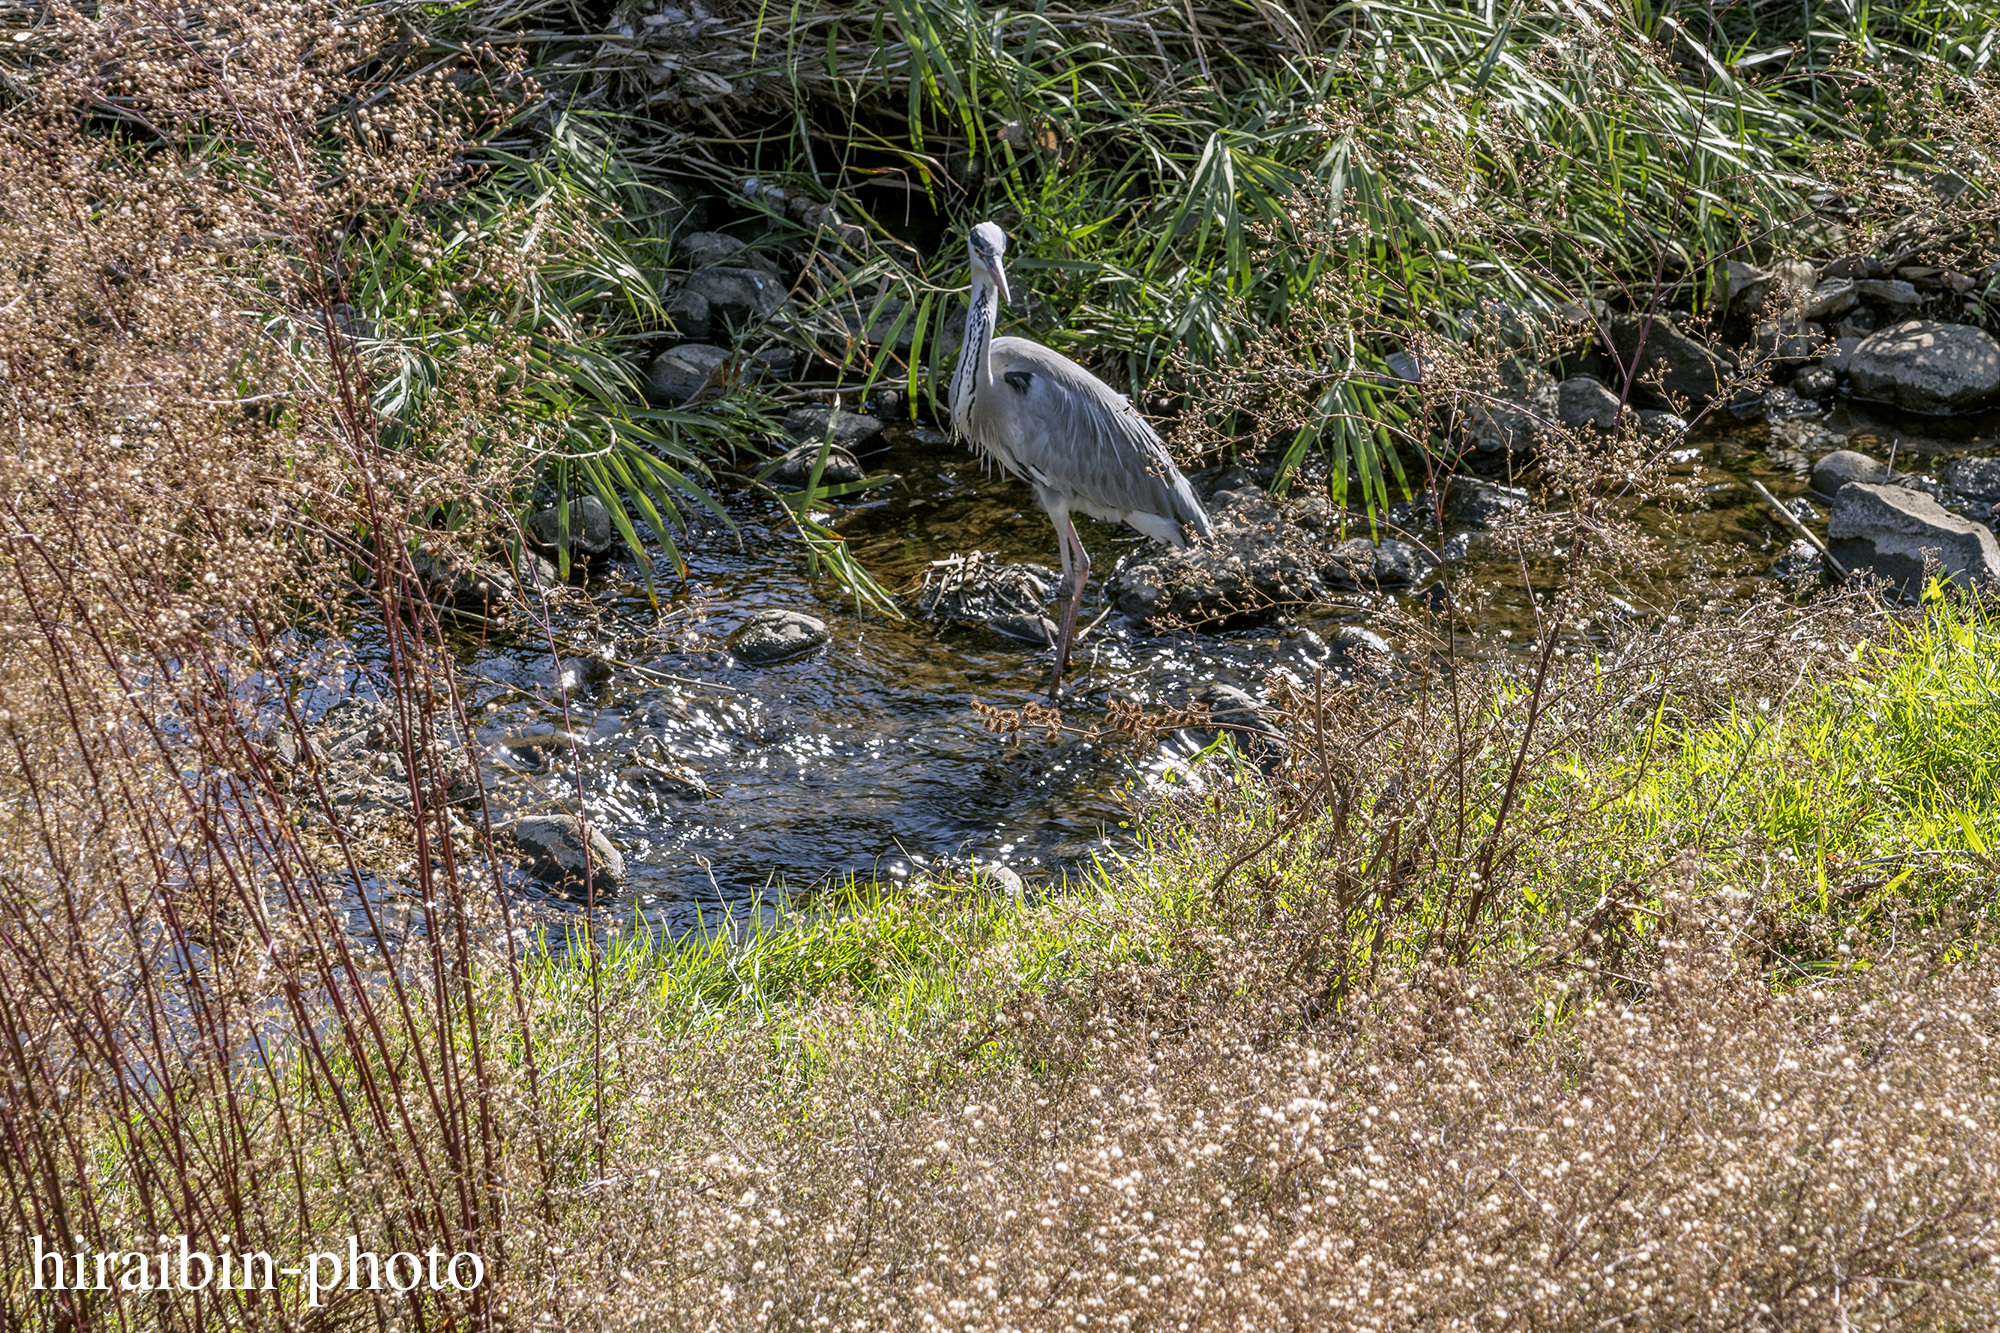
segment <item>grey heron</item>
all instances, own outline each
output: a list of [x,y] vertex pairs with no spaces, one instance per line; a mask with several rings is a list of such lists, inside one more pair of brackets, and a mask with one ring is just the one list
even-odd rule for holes
[[1008,241],[1002,229],[988,220],[970,231],[970,304],[960,356],[949,388],[953,433],[979,448],[1007,473],[1029,482],[1056,530],[1064,577],[1058,595],[1066,597],[1049,702],[1057,703],[1091,563],[1070,516],[1077,511],[1110,522],[1124,522],[1141,533],[1180,549],[1212,532],[1209,516],[1154,429],[1126,398],[1072,360],[1029,339],[993,336],[999,308],[1009,295],[1002,259]]

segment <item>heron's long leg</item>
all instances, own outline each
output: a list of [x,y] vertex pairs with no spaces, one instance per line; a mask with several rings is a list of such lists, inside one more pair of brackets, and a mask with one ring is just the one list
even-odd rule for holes
[[1054,706],[1059,700],[1060,686],[1073,644],[1076,625],[1090,568],[1090,559],[1070,519],[1065,515],[1063,538],[1066,563],[1070,565],[1074,584],[1063,610],[1054,676],[1051,686],[1050,703]]

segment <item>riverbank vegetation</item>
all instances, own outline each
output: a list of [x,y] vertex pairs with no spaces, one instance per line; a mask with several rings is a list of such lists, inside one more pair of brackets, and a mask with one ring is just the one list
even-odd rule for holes
[[[1476,656],[1449,617],[1416,627],[1396,677],[1279,684],[1273,735],[1242,736],[1182,793],[1134,798],[1146,853],[1016,895],[986,879],[824,889],[765,925],[667,941],[625,922],[552,942],[519,918],[479,785],[450,641],[514,611],[552,640],[579,493],[597,494],[658,594],[691,539],[736,517],[798,381],[919,419],[933,408],[972,219],[1004,217],[1033,297],[1018,322],[1175,416],[1183,454],[1269,452],[1375,514],[1455,457],[1508,339],[1577,339],[1610,311],[1718,318],[1717,265],[1838,249],[1921,261],[1961,279],[1924,297],[1941,318],[1993,323],[1991,6],[1380,4],[1017,11],[902,1],[874,8],[225,5],[12,13],[0,105],[0,375],[13,440],[0,455],[0,1146],[6,1315],[66,1328],[689,1327],[1980,1327],[2000,1293],[1993,1145],[2000,1027],[1991,957],[2000,678],[1992,606],[1954,590],[1892,615],[1862,592],[1605,628],[1578,619],[1621,543],[1575,552],[1534,642],[1509,657]],[[481,1288],[410,1292],[35,1292],[31,1244],[344,1254],[350,1234],[379,1251],[480,1253]],[[701,213],[783,256],[787,303],[754,327],[725,328],[723,369],[684,402],[646,403],[646,363],[678,335],[665,296]],[[316,713],[365,676],[387,701],[374,763],[401,792],[361,826],[327,788]],[[801,543],[867,593],[811,495],[792,504]],[[994,744],[1046,751],[1094,721],[1029,717]],[[524,553],[523,520],[553,511],[550,578]]]

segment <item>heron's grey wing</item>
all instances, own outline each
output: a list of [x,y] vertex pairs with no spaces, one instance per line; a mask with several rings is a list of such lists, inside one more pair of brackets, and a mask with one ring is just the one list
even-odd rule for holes
[[[1187,537],[1209,535],[1210,519],[1184,476],[1174,466],[1162,440],[1129,401],[1071,359],[1030,340],[1003,337],[992,342],[993,390],[979,405],[981,433],[1002,443],[1012,462],[1038,486],[1062,496],[1069,506],[1101,518],[1129,521],[1129,515],[1158,516]],[[1146,532],[1156,525],[1134,524]]]

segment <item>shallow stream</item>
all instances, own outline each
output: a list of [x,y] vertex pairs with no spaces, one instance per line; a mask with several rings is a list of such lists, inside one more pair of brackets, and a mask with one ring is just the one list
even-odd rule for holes
[[[1073,741],[1004,743],[987,731],[972,701],[1011,708],[1044,696],[1051,653],[987,631],[857,614],[830,579],[812,577],[776,506],[741,514],[738,534],[712,527],[687,543],[691,574],[655,615],[628,560],[601,564],[586,587],[590,608],[557,624],[562,655],[608,654],[651,674],[620,667],[604,683],[563,693],[547,643],[464,641],[461,659],[498,814],[574,807],[579,783],[566,758],[503,742],[556,727],[578,736],[583,799],[626,859],[628,882],[609,914],[639,913],[672,930],[835,877],[908,874],[915,863],[953,859],[1008,866],[1033,883],[1130,844],[1125,790],[1156,778],[1177,757]],[[1857,447],[1916,471],[1926,456],[2000,449],[1992,418],[1940,424],[1872,417],[1839,405],[1814,431],[1729,421],[1701,432],[1676,456],[1675,471],[1698,488],[1700,508],[1652,523],[1666,559],[1606,610],[1607,620],[1691,601],[1713,604],[1754,595],[1792,539],[1760,506],[1745,483],[1756,477],[1784,500],[1807,495],[1810,457],[1836,447]],[[978,460],[930,430],[891,429],[888,452],[867,458],[870,472],[898,477],[837,514],[837,528],[883,586],[904,591],[936,560],[981,550],[1009,561],[1054,564],[1054,532],[1024,485],[985,474]],[[1367,625],[1397,639],[1383,613],[1420,595],[1421,587],[1295,612],[1263,624],[1220,632],[1149,635],[1110,615],[1080,646],[1072,671],[1074,707],[1087,716],[1114,693],[1154,707],[1179,707],[1211,680],[1255,691],[1276,670],[1351,669],[1329,638],[1346,625]],[[1483,598],[1466,643],[1480,657],[1515,652],[1533,638],[1533,613],[1520,562],[1491,561],[1472,571]],[[729,632],[763,607],[801,611],[826,621],[833,641],[805,658],[760,668],[738,664],[722,646]],[[1079,524],[1101,575],[1143,539],[1087,520]],[[1552,551],[1527,564],[1527,577],[1546,582],[1563,557]],[[1094,579],[1082,623],[1107,609]]]

